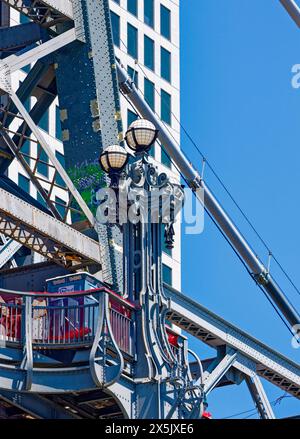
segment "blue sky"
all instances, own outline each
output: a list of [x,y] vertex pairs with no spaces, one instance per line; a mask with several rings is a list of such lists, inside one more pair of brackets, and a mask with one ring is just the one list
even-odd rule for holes
[[[299,255],[300,251],[299,206],[300,130],[300,90],[291,87],[292,65],[300,63],[300,31],[277,0],[181,0],[181,38],[182,122],[215,169],[296,283],[300,287]],[[299,363],[300,351],[291,347],[291,336],[260,291],[251,280],[236,256],[210,220],[206,217],[204,232],[197,236],[183,236],[183,275],[182,290],[210,309]],[[216,418],[221,418],[253,408],[253,404],[244,384],[227,389],[218,389],[210,395],[210,409]],[[268,255],[239,214],[211,173],[207,169],[206,178],[215,193],[246,235],[266,264]],[[292,398],[287,398],[274,408],[276,415],[282,417],[300,414],[300,403]],[[300,309],[300,298],[272,263],[270,269],[296,307]],[[183,134],[182,147],[194,163],[201,169],[201,159]],[[202,344],[191,339],[191,345],[204,358],[214,354]],[[282,395],[282,391],[264,381],[265,389],[271,401]]]

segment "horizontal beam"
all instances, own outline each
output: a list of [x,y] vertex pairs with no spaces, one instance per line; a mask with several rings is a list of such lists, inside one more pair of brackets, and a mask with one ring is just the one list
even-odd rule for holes
[[[0,75],[6,74],[11,74],[16,71],[32,63],[33,63],[47,55],[56,51],[77,39],[76,34],[75,28],[71,29],[44,43],[43,43],[32,49],[27,51],[21,55],[12,55],[6,58],[0,64]],[[9,90],[5,90],[3,91],[9,92]]]
[[0,51],[9,51],[10,56],[13,51],[21,50],[19,49],[23,47],[28,46],[41,40],[45,35],[41,34],[46,31],[41,28],[37,23],[30,22],[10,27],[6,27],[0,28]]
[[48,258],[48,259],[66,266],[72,260],[76,263],[100,264],[100,244],[77,231],[71,227],[54,218],[21,199],[0,188],[0,232]]
[[71,0],[39,0],[38,3],[40,6],[40,10],[38,13],[36,6],[34,6],[35,1],[30,2],[27,0],[1,0],[2,2],[15,9],[19,12],[27,16],[31,19],[43,25],[53,25],[58,22],[73,19],[73,6]]
[[44,0],[40,3],[43,3],[48,6],[53,10],[62,14],[62,15],[71,19],[73,19],[73,8],[72,1],[70,0],[50,0],[44,1]]
[[171,300],[170,311],[167,316],[168,321],[169,321],[210,346],[216,348],[220,346],[227,346],[234,349],[244,357],[248,358],[255,363],[256,373],[287,392],[300,399],[300,366],[256,339],[210,311],[195,301],[172,288],[166,285],[164,289],[166,296]]
[[204,385],[204,391],[207,396],[215,387],[216,387],[219,382],[228,371],[234,363],[237,355],[235,351],[234,351],[227,353],[223,359],[221,359],[219,363],[211,373],[207,374],[205,379],[203,383]]
[[36,138],[40,145],[47,155],[49,159],[64,182],[66,186],[76,201],[92,227],[95,222],[94,216],[85,202],[78,191],[73,182],[60,162],[57,158],[53,150],[50,146],[46,140],[44,136],[36,125],[27,111],[16,94],[11,91],[10,95],[13,102],[29,128]]

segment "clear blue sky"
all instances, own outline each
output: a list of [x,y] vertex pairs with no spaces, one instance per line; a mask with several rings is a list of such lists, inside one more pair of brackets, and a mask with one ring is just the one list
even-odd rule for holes
[[[300,63],[300,31],[277,0],[182,0],[181,12],[182,16],[181,33],[182,121],[242,207],[296,282],[300,287],[299,253],[300,249],[299,207],[300,131],[300,90],[291,88],[292,65]],[[260,291],[253,283],[235,255],[207,217],[204,232],[200,236],[183,236],[183,281],[182,290],[199,301],[205,306],[299,363],[300,351],[291,348],[291,336]],[[253,404],[244,384],[227,389],[218,389],[211,394],[209,401],[211,410],[217,419],[253,408]],[[267,255],[210,173],[206,172],[208,182],[262,257],[267,262]],[[300,414],[300,403],[292,398],[287,398],[274,408],[278,417]],[[296,307],[300,309],[300,297],[290,287],[272,263],[273,272]],[[182,146],[194,163],[201,167],[201,160],[187,139],[182,135]],[[282,391],[264,381],[266,391],[271,401],[282,395]],[[192,341],[192,346],[204,358],[213,354],[201,343]]]

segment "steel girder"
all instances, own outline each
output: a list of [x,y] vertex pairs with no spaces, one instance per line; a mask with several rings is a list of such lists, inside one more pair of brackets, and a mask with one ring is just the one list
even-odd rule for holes
[[[27,125],[35,136],[40,146],[45,152],[56,171],[61,177],[71,193],[74,198],[85,215],[90,224],[93,225],[94,223],[94,219],[93,215],[77,190],[74,184],[57,158],[54,153],[52,149],[48,144],[44,137],[19,99],[15,93],[11,92],[11,98],[25,122],[23,126],[25,127]],[[53,186],[56,175],[54,175],[53,180],[51,186]]]
[[25,47],[35,43],[41,40],[47,36],[45,31],[36,23],[25,23],[17,26],[0,28],[0,58],[4,59],[5,55],[10,55],[15,52]]
[[[33,49],[18,57],[14,56],[8,57],[1,65],[2,75],[0,71],[0,82],[3,90],[9,94],[14,108],[17,108],[18,117],[23,120],[22,127],[22,135],[20,139],[19,153],[27,131],[33,132],[40,146],[45,152],[49,158],[55,170],[53,179],[50,183],[50,194],[55,183],[56,173],[59,174],[91,225],[94,225],[94,217],[88,208],[61,164],[54,154],[52,149],[47,143],[31,116],[26,110],[18,96],[12,91],[10,81],[10,76],[12,72],[29,64],[37,60],[44,55],[51,53],[68,44],[76,39],[75,30],[72,29]],[[8,117],[9,122],[17,115],[10,112],[3,115]],[[9,149],[13,148],[16,152],[18,149],[12,145]],[[4,120],[6,131],[8,123]],[[49,194],[46,197],[47,202],[50,198]],[[36,162],[33,173],[36,173]],[[41,192],[41,186],[37,189]],[[6,146],[9,146],[6,139]],[[16,137],[19,133],[14,133]],[[41,195],[44,195],[43,190]],[[38,116],[42,114],[40,112]]]
[[82,392],[76,392],[76,394],[69,394],[43,395],[44,398],[53,402],[60,407],[64,407],[68,406],[72,410],[77,412],[77,416],[81,418],[96,419],[113,419],[118,418],[133,419],[137,419],[135,391],[135,386],[133,381],[121,378],[119,382],[113,384],[108,390],[93,390]]
[[11,74],[21,69],[29,64],[33,63],[47,55],[48,55],[56,51],[73,42],[77,40],[76,31],[74,27],[53,38],[17,56],[15,55],[11,55],[0,62],[0,70],[2,82],[0,83],[1,87],[5,92],[9,93],[12,91],[11,86]]
[[232,366],[245,373],[250,376],[257,375],[267,380],[284,391],[300,399],[300,366],[257,340],[225,320],[208,310],[198,303],[172,288],[165,286],[166,295],[171,301],[171,309],[167,316],[169,321],[213,348],[217,348],[221,346],[225,346],[229,349],[234,349],[238,354]]
[[80,419],[80,417],[68,410],[45,397],[43,397],[37,394],[21,393],[11,392],[13,391],[0,390],[0,399],[2,399],[23,410],[35,418],[44,419]]
[[71,227],[61,222],[21,199],[0,188],[0,232],[12,239],[40,254],[50,260],[64,266],[71,266],[72,262],[83,267],[93,264],[100,264],[101,259],[100,254],[100,247],[99,243],[82,234]]
[[36,22],[45,27],[52,27],[57,24],[72,20],[73,16],[73,8],[71,0],[49,0],[45,1],[37,0],[0,0],[4,3],[15,9],[19,12],[27,16],[33,21]]
[[[64,222],[70,220],[70,211],[78,210],[71,207],[74,198],[72,192],[68,190],[67,185],[62,186],[61,180],[64,181],[59,172],[46,155],[48,160],[46,163],[41,157],[42,148],[39,143],[30,137],[32,131],[28,124],[18,111],[11,99],[9,99],[7,105],[1,110],[0,139],[0,155],[4,155],[0,168],[0,172],[4,173],[14,157],[17,159],[42,197],[45,201],[49,209],[56,218],[60,219]],[[37,102],[30,112],[29,116],[35,124],[38,123],[43,114],[49,107],[56,97],[56,86],[55,75],[53,66],[37,62],[19,89],[17,94],[20,100],[25,101],[32,94],[38,99]],[[57,188],[66,193],[67,203],[63,206],[64,214],[62,214],[52,197],[53,188]],[[38,150],[37,157],[33,157],[23,150],[24,143],[29,141],[36,143]],[[39,173],[39,165],[41,162],[47,168],[48,174],[47,179]],[[16,118],[19,122],[19,127],[12,129],[11,125]],[[92,217],[90,214],[90,221]]]
[[[0,235],[0,271],[10,260],[12,268],[17,266],[16,265],[14,258],[15,253],[23,246],[21,244],[13,240],[8,238],[3,235]],[[2,240],[2,244],[1,246],[1,242]]]

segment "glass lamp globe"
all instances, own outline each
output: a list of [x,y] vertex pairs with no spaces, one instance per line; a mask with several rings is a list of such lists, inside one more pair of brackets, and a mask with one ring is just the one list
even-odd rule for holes
[[158,133],[153,123],[147,120],[143,119],[138,119],[130,125],[126,134],[125,139],[129,148],[136,152],[149,151],[151,147],[157,139]]
[[100,156],[99,161],[102,168],[106,173],[119,172],[124,168],[127,163],[128,159],[128,154],[124,148],[119,145],[113,145],[108,147],[104,150]]

